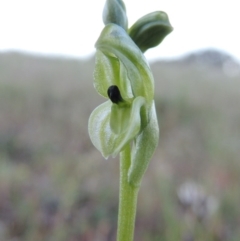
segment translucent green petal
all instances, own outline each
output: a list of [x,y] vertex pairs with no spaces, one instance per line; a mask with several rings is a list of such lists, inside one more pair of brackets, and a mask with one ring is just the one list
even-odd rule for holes
[[106,0],[106,1],[103,12],[103,21],[105,25],[109,23],[114,23],[120,26],[126,30],[127,30],[128,26],[128,21],[126,13],[126,9],[123,1],[121,0]]
[[[149,66],[146,60],[141,51],[129,36],[126,31],[122,28],[115,24],[107,24],[103,30],[98,40],[95,45],[97,49],[103,52],[106,56],[111,57],[116,57],[123,65],[130,81],[132,91],[134,96],[142,96],[146,98],[149,105],[153,99],[154,93],[154,86],[153,77]],[[123,78],[121,81],[125,81]]]
[[113,137],[109,122],[110,122],[110,114],[112,102],[110,100],[106,102],[105,102],[93,110],[93,111],[90,116],[88,124],[88,129],[90,138],[93,144],[102,154],[106,159],[109,155],[110,155],[114,145],[113,141]]
[[[134,139],[139,132],[141,128],[141,122],[140,111],[141,107],[145,104],[145,99],[142,97],[137,97],[129,108],[131,108],[131,112],[127,110],[127,114],[126,119],[128,120],[128,124],[119,134],[115,134],[113,130],[111,129],[110,124],[111,109],[112,103],[109,101],[106,102],[97,107],[92,113],[90,117],[88,127],[90,138],[93,144],[102,154],[106,158],[111,155],[115,157],[124,147],[128,142]],[[122,125],[121,120],[116,119],[116,123],[119,123],[119,125]]]
[[152,107],[150,112],[149,123],[136,138],[135,140],[135,144],[133,147],[131,159],[131,165],[128,172],[128,182],[135,186],[139,186],[143,176],[148,166],[150,160],[158,144],[159,136],[159,130],[157,118],[155,109],[155,105],[153,101]]
[[118,59],[114,57],[104,55],[101,51],[97,51],[96,54],[96,58],[94,74],[94,86],[98,93],[104,97],[108,98],[107,92],[108,88],[112,85],[117,85],[120,91],[123,98],[124,99],[128,99],[133,97],[133,96],[129,79],[127,78],[127,74],[124,68],[124,67]]

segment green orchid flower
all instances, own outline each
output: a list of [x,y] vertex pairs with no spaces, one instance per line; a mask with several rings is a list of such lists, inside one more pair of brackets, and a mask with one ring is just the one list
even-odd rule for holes
[[89,121],[89,135],[94,145],[102,154],[106,159],[110,156],[114,157],[120,153],[129,142],[133,142],[131,154],[131,166],[128,174],[129,182],[135,185],[139,185],[151,157],[158,143],[159,129],[155,111],[154,96],[154,83],[152,73],[142,52],[123,28],[118,25],[109,23],[105,26],[96,44],[97,51],[96,56],[96,63],[94,75],[94,85],[99,94],[109,99],[94,110],[91,115]]

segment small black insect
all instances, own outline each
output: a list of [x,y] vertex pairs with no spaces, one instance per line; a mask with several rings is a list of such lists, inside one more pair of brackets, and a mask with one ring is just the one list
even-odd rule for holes
[[118,104],[118,103],[123,101],[123,98],[122,97],[119,89],[118,86],[114,85],[113,85],[109,87],[107,92],[109,97],[112,102]]

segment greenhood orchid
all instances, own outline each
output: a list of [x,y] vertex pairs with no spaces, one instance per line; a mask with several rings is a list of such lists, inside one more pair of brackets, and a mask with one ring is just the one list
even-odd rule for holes
[[125,147],[128,143],[132,142],[131,159],[131,164],[128,174],[128,181],[133,185],[139,186],[143,175],[158,143],[159,133],[158,123],[155,110],[154,95],[154,81],[152,73],[148,64],[143,54],[147,49],[157,45],[172,29],[167,16],[164,12],[155,12],[140,19],[127,31],[127,19],[123,2],[115,0],[116,1],[107,1],[104,9],[104,13],[103,17],[105,25],[96,44],[96,62],[94,74],[94,86],[98,93],[108,100],[96,108],[91,114],[88,127],[91,140],[94,145],[102,154],[106,159],[110,156],[116,157]]
[[94,145],[102,154],[106,158],[120,154],[120,172],[119,205],[118,222],[117,241],[132,241],[134,236],[134,230],[137,202],[137,196],[143,176],[148,166],[150,160],[158,144],[159,134],[159,128],[155,109],[154,94],[154,81],[152,73],[143,53],[149,49],[158,45],[173,29],[169,22],[167,14],[161,11],[154,12],[146,15],[141,18],[129,28],[125,5],[122,0],[107,0],[103,12],[103,21],[105,25],[95,45],[96,49],[96,58],[94,76],[94,86],[98,93],[107,99],[107,101],[98,106],[92,113],[89,119],[88,129],[91,141]]

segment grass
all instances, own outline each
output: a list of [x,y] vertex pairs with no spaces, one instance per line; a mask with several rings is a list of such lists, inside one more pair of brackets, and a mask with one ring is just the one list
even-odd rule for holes
[[[92,84],[92,72],[94,64],[92,60],[41,58],[14,53],[0,54],[0,240],[9,241],[15,240],[22,241],[78,241],[115,241],[117,220],[119,167],[118,158],[105,161],[93,147],[87,134],[87,122],[91,111],[103,101],[94,90]],[[139,195],[135,241],[170,241],[175,240],[236,241],[240,239],[240,213],[238,208],[240,200],[240,165],[239,161],[240,151],[240,113],[238,104],[240,100],[240,76],[230,77],[224,74],[221,69],[205,68],[196,65],[190,65],[180,61],[173,62],[159,62],[151,64],[156,81],[156,104],[161,130],[160,143],[144,179]],[[214,214],[207,213],[201,220],[191,207],[180,202],[177,193],[181,185],[189,181],[196,183],[202,187],[207,197],[214,196],[219,204]]]

